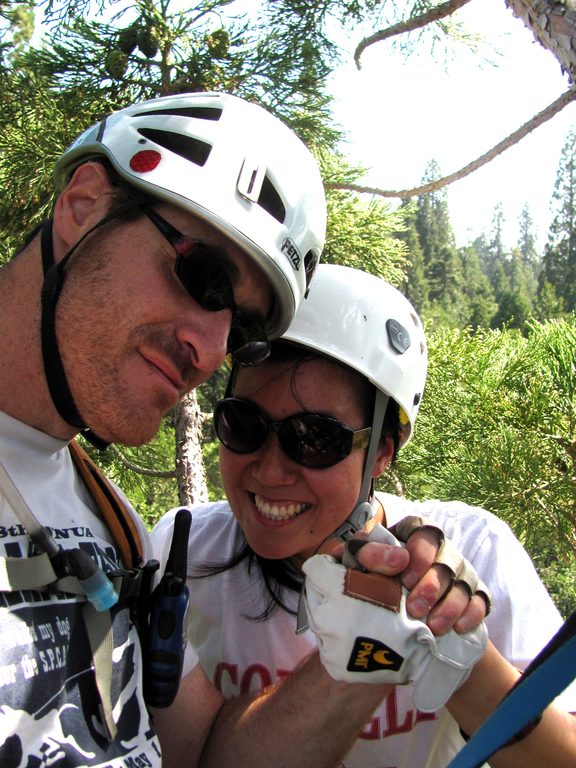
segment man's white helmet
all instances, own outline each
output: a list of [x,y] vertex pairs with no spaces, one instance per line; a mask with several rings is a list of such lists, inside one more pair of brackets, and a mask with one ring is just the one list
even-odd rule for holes
[[308,295],[302,303],[292,323],[282,338],[319,352],[344,364],[361,373],[381,391],[399,404],[402,431],[401,446],[410,439],[424,388],[427,370],[427,345],[421,321],[409,301],[395,288],[381,278],[362,271],[342,266],[320,264]]
[[266,329],[273,339],[286,329],[306,291],[324,244],[326,221],[325,195],[317,163],[302,141],[284,124],[261,107],[229,94],[219,93],[188,93],[150,100],[119,110],[84,132],[65,152],[56,165],[56,178],[62,185],[77,165],[103,155],[129,184],[151,196],[190,211],[225,234],[255,261],[270,281],[276,298],[275,307]]

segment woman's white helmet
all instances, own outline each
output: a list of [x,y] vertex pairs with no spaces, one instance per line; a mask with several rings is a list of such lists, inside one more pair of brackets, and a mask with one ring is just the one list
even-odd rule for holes
[[93,158],[105,156],[116,170],[130,185],[156,198],[190,211],[225,234],[254,260],[270,281],[276,300],[267,330],[273,339],[286,329],[307,289],[324,244],[326,221],[326,206],[323,186],[316,160],[304,144],[286,125],[259,106],[229,94],[219,93],[188,93],[150,100],[119,110],[84,132],[65,152],[56,165],[57,180],[64,184],[75,167]]
[[362,271],[342,266],[320,264],[308,295],[302,303],[292,323],[282,338],[319,352],[361,373],[376,387],[400,405],[400,420],[402,429],[401,446],[410,439],[423,392],[427,373],[427,344],[421,321],[409,301],[395,288],[381,278]]

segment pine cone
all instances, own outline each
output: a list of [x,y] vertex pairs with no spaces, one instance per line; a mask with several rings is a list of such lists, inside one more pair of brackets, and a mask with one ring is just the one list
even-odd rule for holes
[[206,36],[206,42],[210,53],[212,57],[218,59],[225,58],[228,52],[231,42],[229,33],[224,29],[218,29]]
[[148,27],[140,29],[137,36],[137,44],[142,54],[148,58],[152,58],[158,53],[159,39],[159,33],[156,27],[152,25]]
[[111,78],[118,80],[122,79],[127,69],[128,63],[128,55],[119,49],[113,49],[106,55],[104,63],[105,69]]
[[119,31],[118,40],[118,46],[121,51],[128,55],[133,52],[137,44],[138,30],[137,26],[134,24]]

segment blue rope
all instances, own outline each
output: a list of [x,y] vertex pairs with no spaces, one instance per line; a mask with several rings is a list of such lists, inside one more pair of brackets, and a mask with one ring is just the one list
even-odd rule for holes
[[555,697],[561,693],[576,677],[576,611],[552,640],[534,660],[515,686],[463,748],[450,763],[448,768],[480,768],[497,751],[504,746],[529,723],[535,719]]

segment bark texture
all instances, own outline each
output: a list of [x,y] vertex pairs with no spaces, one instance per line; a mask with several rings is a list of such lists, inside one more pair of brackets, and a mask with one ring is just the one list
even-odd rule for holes
[[563,71],[568,74],[572,84],[576,70],[576,3],[572,0],[517,0],[506,0],[506,4],[513,12],[532,32],[536,40],[555,55]]
[[201,448],[202,428],[203,419],[199,406],[195,391],[191,391],[181,402],[175,410],[174,421],[176,440],[176,465],[180,503],[184,505],[208,501],[208,492]]

